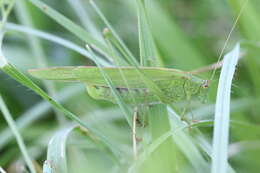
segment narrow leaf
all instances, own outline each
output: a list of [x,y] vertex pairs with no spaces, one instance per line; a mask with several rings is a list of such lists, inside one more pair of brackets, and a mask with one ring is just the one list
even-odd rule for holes
[[[100,72],[105,81],[108,85],[110,88],[112,93],[121,109],[122,110],[129,125],[132,126],[132,118],[131,118],[132,116],[130,111],[126,104],[124,102],[117,90],[116,90],[114,85],[110,78],[101,66],[97,61],[95,61],[96,65],[97,65]],[[93,59],[98,59],[95,56],[94,51],[93,53],[91,49],[88,45],[87,47],[88,49],[91,54]]]
[[50,168],[54,171],[51,172],[56,173],[66,173],[68,172],[67,167],[67,156],[66,151],[67,139],[70,134],[77,126],[73,125],[74,126],[64,128],[60,130],[53,136],[48,145],[48,151],[46,163],[50,164]]
[[41,1],[39,0],[29,0],[31,3],[40,9],[46,14],[53,19],[58,23],[64,27],[75,35],[80,39],[89,44],[92,44],[96,46],[99,50],[108,55],[109,55],[108,50],[105,46],[104,44],[97,40],[90,34],[83,29],[83,28],[76,24],[66,17],[50,7]]
[[73,113],[69,111],[60,104],[53,99],[40,88],[34,83],[26,76],[17,69],[12,65],[8,63],[7,65],[0,69],[4,72],[25,86],[31,89],[39,95],[44,99],[48,101],[51,105],[59,111],[63,113],[65,116],[81,125],[90,131],[94,135],[95,135],[111,149],[116,156],[120,156],[120,152],[116,149],[116,151],[113,146],[106,136],[104,136],[101,132],[96,129],[93,128],[88,124],[84,122],[74,114]]
[[[29,35],[33,35],[42,39],[43,39],[56,43],[74,51],[82,55],[91,59],[89,52],[85,49],[70,41],[52,34],[36,29],[26,26],[14,24],[12,23],[8,23],[5,25],[5,29],[18,32],[24,33]],[[109,66],[110,64],[109,62],[103,59],[98,57],[98,59],[99,63],[105,66]]]
[[30,157],[27,149],[22,137],[17,128],[13,118],[6,105],[0,93],[0,112],[2,112],[4,117],[5,118],[15,137],[19,147],[22,153],[26,163],[28,166],[31,172],[32,173],[36,173],[35,167],[34,166]]
[[155,66],[160,65],[161,61],[159,57],[159,55],[156,49],[155,45],[151,32],[150,27],[148,23],[146,11],[145,6],[145,2],[144,4],[143,0],[136,0],[137,7],[138,21],[139,38],[140,56],[141,65],[146,66]]
[[215,113],[214,128],[213,141],[212,164],[211,173],[226,173],[228,165],[228,147],[229,131],[230,109],[230,100],[232,80],[234,75],[235,70],[239,57],[240,46],[238,43],[233,50],[224,57],[223,67],[222,68],[218,86],[217,98],[216,102]]

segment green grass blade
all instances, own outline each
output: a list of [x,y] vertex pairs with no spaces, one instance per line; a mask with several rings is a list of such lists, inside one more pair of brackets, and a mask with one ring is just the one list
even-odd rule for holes
[[169,131],[165,133],[152,142],[149,146],[145,148],[143,152],[139,155],[137,160],[129,167],[128,172],[129,173],[135,173],[142,164],[149,158],[151,154],[157,150],[160,146],[161,145],[166,141],[175,133],[181,130],[183,130],[188,127],[181,127],[178,129],[173,130],[175,131]]
[[[21,131],[30,125],[44,116],[51,111],[51,106],[48,102],[44,101],[41,101],[33,106],[33,107],[27,110],[18,117],[15,122],[16,125],[18,130]],[[79,88],[78,86],[73,86],[65,88],[58,93],[57,97],[58,101],[62,103],[69,100],[69,99],[77,93],[82,92],[83,92],[83,88]],[[1,130],[0,135],[0,150],[4,148],[4,146],[6,146],[13,137],[12,133],[10,132],[8,128],[4,128],[6,129]]]
[[[175,144],[176,142],[176,144],[180,150],[189,161],[193,167],[195,172],[201,173],[202,172],[209,172],[210,168],[208,163],[205,159],[200,151],[196,146],[195,143],[192,138],[188,133],[183,130],[184,131],[178,131],[172,135],[172,139]],[[176,129],[180,129],[181,127],[185,127],[188,125],[187,124],[180,120],[180,116],[175,113],[169,106],[168,108],[168,112],[171,125],[171,130],[173,131]]]
[[[163,57],[164,63],[170,66],[180,69],[186,70],[190,70],[206,65],[202,58],[204,56],[196,49],[195,44],[192,44],[175,20],[171,17],[169,15],[160,5],[159,1],[151,0],[147,9],[147,16],[149,16],[149,21],[151,25],[151,29],[157,44],[161,51],[168,56]],[[193,63],[186,63],[191,61]]]
[[13,119],[11,114],[8,109],[0,93],[0,109],[3,114],[3,115],[7,122],[9,127],[10,127],[15,137],[19,147],[22,153],[26,163],[28,166],[31,172],[32,173],[36,173],[36,171],[31,159],[29,155],[25,145],[23,139],[18,130]]
[[[102,68],[100,64],[96,61],[95,61],[97,66],[98,66],[99,69],[106,82],[110,88],[112,93],[116,100],[116,101],[123,112],[128,123],[132,128],[132,115],[128,107],[124,102],[117,90],[116,91],[115,87],[112,82],[110,78],[109,77]],[[92,55],[93,60],[94,59],[98,59],[95,56],[94,51],[93,53],[91,49],[88,45],[87,47],[89,51]]]
[[[115,148],[113,146],[106,136],[105,137],[102,133],[95,129],[91,127],[86,123],[84,122],[74,114],[69,111],[62,106],[62,105],[58,103],[47,94],[35,84],[27,77],[19,71],[12,65],[8,63],[0,69],[4,72],[25,86],[31,89],[36,93],[46,100],[55,108],[59,111],[63,113],[65,116],[81,125],[86,128],[92,133],[95,135],[103,142],[113,151],[116,156],[120,156],[120,152]],[[0,66],[1,67],[1,63]]]
[[215,111],[214,130],[213,139],[212,164],[211,173],[224,173],[227,171],[228,159],[228,150],[229,130],[230,108],[230,100],[232,80],[239,57],[240,47],[238,43],[233,50],[224,57],[224,61],[219,81],[218,88],[216,104]]
[[[150,151],[149,155],[146,154],[149,154],[145,152],[144,151],[146,159],[145,157],[146,162],[143,164],[142,163],[142,167],[141,171],[144,172],[150,172],[148,171],[152,170],[155,172],[160,172],[160,170],[167,170],[170,172],[175,172],[178,164],[178,159],[177,159],[179,155],[176,153],[177,149],[176,146],[170,138],[165,138],[165,140],[158,143],[157,139],[161,138],[163,136],[168,133],[171,129],[168,115],[167,106],[168,105],[162,104],[158,105],[154,105],[148,109],[149,114],[147,116],[149,128],[148,126],[148,132],[151,137],[150,141],[148,140],[143,144],[148,144],[143,146],[145,148],[150,148],[150,147],[154,149],[152,153],[150,149]],[[151,145],[155,142],[155,146]],[[153,163],[158,163],[156,164]]]
[[92,19],[91,20],[91,16],[88,14],[87,9],[84,8],[84,0],[68,0],[69,3],[72,7],[74,11],[80,20],[80,21],[83,25],[94,37],[95,38],[101,42],[104,42],[104,39],[103,39],[101,34],[99,30]]
[[122,51],[121,52],[126,55],[126,57],[129,61],[132,64],[130,65],[134,65],[138,66],[139,63],[137,61],[131,52],[127,47],[119,36],[116,32],[112,26],[106,18],[98,7],[93,0],[90,0],[90,3],[93,7],[97,13],[106,25],[111,32],[114,38],[115,38],[116,44],[119,44],[119,47],[117,47],[122,49]]
[[138,21],[139,40],[140,58],[140,64],[143,66],[154,66],[161,65],[161,61],[159,57],[160,57],[155,46],[155,44],[151,33],[146,14],[145,3],[143,0],[136,0],[137,7]]
[[58,131],[51,139],[48,145],[47,160],[45,161],[52,165],[50,165],[52,170],[53,170],[53,173],[66,173],[68,172],[67,159],[67,139],[72,131],[78,126],[73,125],[75,126],[67,127]]
[[[45,58],[44,51],[39,40],[35,37],[31,35],[28,35],[28,43],[31,49],[35,59],[36,59],[37,65],[39,68],[48,67],[47,62]],[[29,27],[33,27],[32,19],[28,9],[24,0],[19,0],[21,1],[17,1],[15,7],[15,11],[17,15],[17,17],[20,23],[24,25]]]
[[[165,143],[171,136],[173,141],[184,155],[191,163],[197,172],[208,172],[204,170],[209,170],[209,167],[207,162],[203,157],[203,156],[199,151],[191,137],[186,133],[183,131],[188,129],[189,127],[188,125],[184,123],[180,120],[178,115],[170,108],[168,106],[168,112],[171,125],[171,129],[162,134],[162,135],[155,140],[140,154],[138,158],[134,163],[129,169],[129,173],[135,172],[135,170],[143,164],[147,159],[151,157],[150,155],[154,152],[164,143]],[[178,157],[177,158],[182,156],[178,155],[174,157]],[[177,167],[180,166],[179,164]]]
[[71,32],[84,42],[89,44],[93,44],[95,47],[96,48],[103,53],[105,53],[108,57],[110,54],[108,51],[108,50],[104,44],[99,41],[90,34],[83,29],[83,28],[78,25],[74,23],[69,19],[64,16],[41,1],[39,0],[29,0],[31,3],[40,9],[46,14],[53,19],[58,23]]
[[[81,47],[74,43],[70,41],[52,34],[36,29],[31,28],[26,26],[14,24],[12,23],[8,23],[5,25],[5,29],[13,31],[21,32],[29,35],[33,35],[40,38],[56,43],[74,51],[77,52],[82,55],[91,59],[91,57],[89,53],[86,49]],[[109,61],[108,63],[108,61],[98,57],[98,59],[99,63],[105,66],[111,66]]]
[[127,55],[122,49],[118,43],[117,43],[112,35],[111,31],[107,28],[106,27],[103,31],[103,35],[110,51],[112,52],[112,56],[114,64],[117,66],[129,66],[129,64],[131,64],[127,58],[126,59],[123,57],[128,57]]
[[117,42],[119,43],[118,48],[120,47],[122,48],[122,52],[125,52],[127,60],[129,61],[131,65],[135,66],[137,71],[138,71],[143,80],[146,84],[149,89],[163,102],[165,101],[163,100],[167,100],[165,96],[159,87],[142,73],[138,68],[139,63],[136,60],[132,54],[128,49],[121,39],[117,34],[113,28],[105,17],[100,10],[96,5],[93,0],[90,0],[90,2],[93,7],[97,12],[101,18],[107,26],[108,28],[111,32],[116,41]]
[[[196,121],[200,122],[198,121],[203,120],[201,121],[207,120],[213,120],[214,118],[214,114],[215,104],[210,104],[206,105],[202,106],[204,107],[200,107],[196,109],[193,109],[191,112],[187,113],[187,117],[191,117],[194,115],[196,115]],[[250,110],[251,109],[256,105],[253,104],[259,101],[256,99],[249,99],[245,98],[247,99],[236,99],[231,101],[231,105],[230,109],[232,113],[233,113]],[[196,124],[195,122],[194,124]]]
[[[206,153],[211,157],[212,155],[212,147],[210,143],[203,134],[204,133],[202,133],[198,130],[196,130],[197,136],[196,134],[195,139],[202,150]],[[232,168],[230,164],[228,166],[228,173],[235,173],[236,171]]]
[[[41,44],[39,39],[36,37],[32,35],[28,35],[30,49],[32,53],[36,60],[37,66],[40,68],[47,67],[47,61],[45,58],[46,56],[43,49],[42,44]],[[26,6],[26,4],[25,0],[21,0],[16,2],[15,10],[17,14],[18,18],[22,24],[33,27],[32,19],[31,16],[30,12]],[[43,83],[45,88],[47,89],[48,95],[49,93],[51,97],[56,97],[56,91],[55,84],[51,81],[44,81]],[[55,110],[54,110],[56,117],[56,119],[60,124],[65,123],[66,119],[58,112]]]
[[[245,40],[253,43],[255,42],[259,42],[260,38],[260,34],[259,32],[260,28],[260,24],[259,17],[260,19],[259,9],[259,5],[255,5],[255,1],[245,0],[229,0],[230,7],[234,12],[235,10],[235,15],[239,14],[241,10],[243,10],[241,16],[239,20],[240,32],[243,37]],[[260,80],[258,80],[259,76],[260,76],[259,67],[259,61],[258,57],[260,53],[260,49],[253,46],[246,45],[242,47],[247,50],[247,61],[244,62],[249,73],[250,79],[253,83],[255,90],[255,94],[252,96],[256,96],[255,95],[259,98],[260,98]]]
[[125,61],[119,57],[116,51],[112,45],[109,39],[107,39],[107,37],[105,38],[109,49],[110,49],[111,54],[112,52],[112,57],[114,60],[115,65],[119,70],[119,74],[120,72],[121,77],[127,88],[130,92],[130,96],[132,101],[132,104],[133,102],[135,106],[136,105],[136,101],[134,97],[133,98],[132,90],[131,92],[130,87],[126,78],[125,75],[120,67],[120,66],[124,66]]
[[5,25],[10,14],[12,10],[15,3],[15,0],[11,0],[9,1],[1,1],[0,5],[1,17],[1,21],[0,25],[1,35],[3,31],[3,26]]

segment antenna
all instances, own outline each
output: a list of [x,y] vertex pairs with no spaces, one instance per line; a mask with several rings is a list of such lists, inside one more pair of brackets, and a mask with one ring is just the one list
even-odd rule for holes
[[[235,20],[229,33],[228,34],[227,38],[222,49],[221,50],[221,51],[216,64],[218,64],[220,61],[223,55],[228,43],[235,28],[236,27],[239,20],[248,2],[248,0],[245,0],[244,3],[243,3],[238,15]],[[210,81],[212,81],[215,75],[216,71],[218,67],[216,65],[215,67],[210,78]]]

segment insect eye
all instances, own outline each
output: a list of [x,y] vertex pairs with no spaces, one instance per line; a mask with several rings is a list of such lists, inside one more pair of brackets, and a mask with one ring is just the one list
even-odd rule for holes
[[209,86],[209,80],[205,80],[202,85],[203,88],[208,88]]

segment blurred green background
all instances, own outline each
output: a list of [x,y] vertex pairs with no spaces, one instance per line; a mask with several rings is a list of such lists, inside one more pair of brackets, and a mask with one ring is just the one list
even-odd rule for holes
[[[217,62],[219,56],[224,46],[233,25],[243,8],[242,13],[223,53],[230,51],[237,42],[241,43],[242,57],[237,68],[232,88],[230,141],[229,150],[229,163],[232,171],[240,173],[258,173],[260,168],[259,160],[260,152],[260,120],[259,116],[260,110],[259,102],[260,92],[260,19],[260,0],[221,0],[217,1],[207,0],[146,0],[146,11],[148,20],[158,53],[162,61],[162,66],[189,71]],[[89,97],[82,84],[57,82],[53,83],[43,83],[42,81],[33,79],[52,96],[57,98],[64,106],[95,128],[100,131],[112,141],[115,148],[120,148],[124,159],[121,164],[120,159],[114,157],[106,146],[86,131],[76,127],[59,112],[53,110],[51,106],[34,93],[0,71],[0,91],[13,117],[16,121],[31,156],[35,161],[35,165],[41,166],[46,158],[47,152],[53,152],[59,160],[60,154],[60,145],[66,145],[67,161],[65,161],[71,172],[125,172],[137,162],[132,161],[131,136],[131,129],[127,124],[118,105],[99,100],[95,100]],[[79,46],[84,50],[85,43],[72,33],[47,16],[34,5],[26,0],[21,0],[14,8],[9,17],[3,44],[3,51],[7,59],[19,69],[29,76],[28,69],[46,66],[85,65],[94,65],[93,61],[76,51],[45,39],[40,39],[21,26],[21,32],[17,31],[21,25],[36,29],[59,37]],[[212,124],[208,123],[184,132],[191,142],[186,145],[183,138],[173,144],[169,139],[150,157],[141,165],[140,172],[209,172],[210,158],[205,149],[212,139]],[[137,13],[135,1],[127,0],[95,0],[97,5],[137,59],[139,59],[138,28]],[[80,0],[41,0],[77,24],[81,26],[98,40],[104,42],[102,32],[106,26],[88,1]],[[0,166],[9,172],[17,173],[26,172],[20,151],[4,118],[0,115]],[[219,71],[211,83],[211,91],[207,102],[203,104],[193,101],[191,107],[194,120],[201,121],[212,121],[213,117],[217,82]],[[197,75],[205,79],[209,79],[212,71]],[[162,125],[157,127],[156,133],[160,135],[164,133]],[[140,146],[140,152],[151,143],[141,142]],[[149,138],[142,128],[138,135]],[[184,147],[190,145],[196,149],[189,149]],[[53,143],[47,146],[51,138]],[[37,56],[44,58],[39,60]]]

